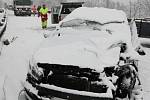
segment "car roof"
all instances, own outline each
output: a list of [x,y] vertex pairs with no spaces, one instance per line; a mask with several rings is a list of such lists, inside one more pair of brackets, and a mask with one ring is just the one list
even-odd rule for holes
[[63,19],[62,22],[64,22],[75,19],[81,19],[93,21],[98,22],[102,24],[110,22],[124,22],[128,23],[127,20],[127,18],[125,12],[124,12],[121,10],[111,9],[100,7],[80,7],[76,9],[70,14]]

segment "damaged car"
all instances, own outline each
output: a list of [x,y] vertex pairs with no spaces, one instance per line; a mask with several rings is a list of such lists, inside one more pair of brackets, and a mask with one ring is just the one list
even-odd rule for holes
[[142,92],[140,80],[138,76],[138,59],[140,56],[133,46],[131,39],[132,36],[129,24],[126,15],[123,11],[119,10],[104,8],[96,8],[98,7],[91,8],[85,7],[81,7],[76,9],[64,18],[58,25],[55,30],[51,31],[46,37],[45,41],[40,45],[40,47],[32,56],[29,63],[29,69],[26,80],[23,84],[24,88],[23,92],[20,94],[25,94],[26,100],[49,100],[53,98],[57,98],[73,100],[112,100],[128,98],[130,99],[137,100],[134,98],[142,98],[140,92]]

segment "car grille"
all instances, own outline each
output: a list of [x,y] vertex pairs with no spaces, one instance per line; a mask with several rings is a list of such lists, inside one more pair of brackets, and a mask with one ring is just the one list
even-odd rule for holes
[[67,65],[53,64],[41,63],[37,63],[38,67],[42,68],[43,70],[44,75],[41,81],[41,83],[53,85],[60,87],[71,89],[73,89],[83,91],[87,91],[101,93],[105,93],[107,89],[107,86],[99,83],[103,80],[99,79],[100,73],[99,73],[92,69],[88,68],[80,68],[79,66]]

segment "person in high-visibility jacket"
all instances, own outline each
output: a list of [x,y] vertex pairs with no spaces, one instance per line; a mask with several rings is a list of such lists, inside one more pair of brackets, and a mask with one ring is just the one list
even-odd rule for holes
[[42,7],[41,7],[39,12],[41,17],[42,26],[43,30],[45,28],[47,28],[47,24],[48,16],[48,9],[44,3]]

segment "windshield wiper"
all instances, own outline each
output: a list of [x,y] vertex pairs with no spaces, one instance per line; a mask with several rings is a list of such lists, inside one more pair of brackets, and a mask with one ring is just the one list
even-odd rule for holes
[[113,21],[102,23],[95,21],[85,20],[87,24],[96,24],[103,25],[113,23],[124,23],[126,21]]

